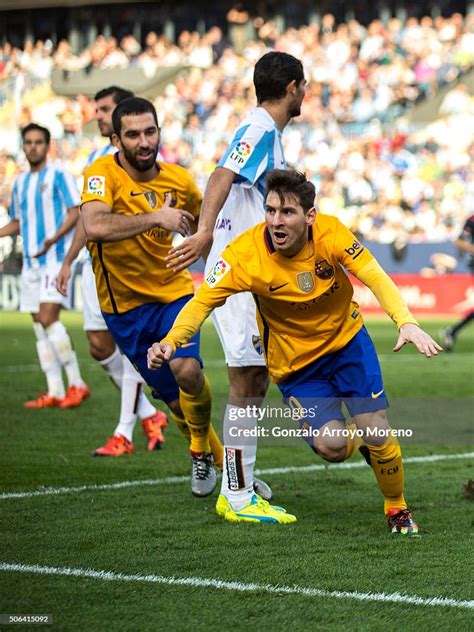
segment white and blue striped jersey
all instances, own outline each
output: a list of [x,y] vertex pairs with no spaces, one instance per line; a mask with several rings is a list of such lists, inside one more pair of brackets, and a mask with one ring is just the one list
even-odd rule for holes
[[92,151],[89,156],[87,162],[86,167],[88,167],[96,160],[101,157],[111,154],[115,154],[118,150],[118,148],[110,143],[103,147],[100,147]]
[[228,196],[218,216],[215,227],[213,246],[208,258],[206,268],[213,265],[227,245],[239,235],[264,219],[265,178],[268,171],[277,168],[282,169],[286,168],[282,144],[282,136],[273,119],[264,108],[258,107],[247,116],[237,130],[227,150],[217,166],[226,168],[234,172],[236,176]]
[[[73,176],[59,165],[55,163],[48,163],[44,168],[37,172],[28,171],[19,175],[14,184],[11,197],[10,216],[20,222],[20,231],[22,236],[24,260],[27,267],[32,267],[34,256],[38,253],[46,239],[51,239],[65,221],[68,209],[80,204],[80,196]],[[62,262],[71,242],[73,230],[61,238],[43,255],[38,259],[40,265],[47,265],[54,262]]]

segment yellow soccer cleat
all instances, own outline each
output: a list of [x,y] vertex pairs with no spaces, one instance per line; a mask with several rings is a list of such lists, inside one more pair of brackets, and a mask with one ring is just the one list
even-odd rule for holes
[[284,508],[277,506],[273,506],[259,496],[254,494],[248,504],[239,510],[234,510],[226,498],[226,497],[220,494],[216,506],[216,513],[227,521],[235,523],[244,522],[249,522],[279,524],[283,524],[297,522],[297,517],[286,512]]

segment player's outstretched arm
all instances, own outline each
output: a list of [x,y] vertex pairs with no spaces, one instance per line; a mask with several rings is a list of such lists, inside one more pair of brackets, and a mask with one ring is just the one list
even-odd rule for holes
[[120,215],[112,213],[112,208],[104,202],[97,200],[86,202],[82,205],[81,210],[85,231],[88,239],[92,241],[114,242],[129,238],[155,227],[160,227],[166,230],[177,232],[184,236],[190,231],[190,222],[194,221],[192,214],[185,210],[174,208],[169,202],[169,198],[167,198],[161,210],[137,215]]
[[190,236],[178,246],[171,249],[167,257],[167,267],[177,271],[183,270],[191,265],[201,257],[206,258],[211,248],[214,228],[217,217],[229,194],[235,175],[232,171],[226,168],[220,167],[213,172],[208,182],[205,193],[200,214],[198,229],[195,234]]
[[162,366],[164,362],[169,361],[173,356],[175,352],[175,348],[170,344],[162,342],[155,343],[148,349],[147,356],[147,362],[149,370],[157,370]]
[[393,351],[398,352],[406,343],[412,343],[417,349],[421,353],[429,358],[436,355],[444,349],[427,333],[418,326],[412,323],[406,323],[400,327],[399,336]]

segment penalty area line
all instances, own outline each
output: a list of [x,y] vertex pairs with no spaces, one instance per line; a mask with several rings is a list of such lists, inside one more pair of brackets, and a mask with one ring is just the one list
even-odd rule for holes
[[[110,491],[134,487],[158,486],[178,484],[189,482],[190,476],[176,476],[156,479],[142,479],[100,484],[69,487],[43,487],[35,490],[14,492],[4,492],[0,494],[0,500],[20,499],[54,495],[77,494],[85,492]],[[359,461],[332,464],[317,464],[305,466],[293,466],[259,469],[254,470],[256,475],[274,475],[292,473],[303,473],[319,471],[335,470],[358,469],[368,467],[365,461]],[[403,464],[411,464],[437,462],[456,460],[470,459],[474,457],[474,451],[465,453],[442,454],[405,458]]]
[[63,567],[52,567],[36,565],[16,564],[0,562],[0,571],[55,576],[65,576],[110,581],[141,583],[153,583],[171,586],[187,586],[195,588],[208,588],[236,592],[265,593],[279,595],[292,595],[313,598],[325,598],[350,599],[365,602],[378,602],[406,604],[435,607],[447,607],[467,609],[474,609],[474,600],[460,600],[444,597],[425,597],[395,593],[367,593],[306,587],[252,583],[195,577],[179,577],[156,575],[126,574],[100,570]]

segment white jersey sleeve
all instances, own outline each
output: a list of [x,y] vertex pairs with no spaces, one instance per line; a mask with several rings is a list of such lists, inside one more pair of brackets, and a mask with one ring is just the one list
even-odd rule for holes
[[74,178],[70,172],[65,170],[58,170],[55,183],[57,187],[57,190],[66,208],[71,208],[80,204],[80,195]]
[[219,162],[217,167],[224,167],[234,172],[237,176],[235,183],[245,187],[252,187],[268,169],[275,166],[274,152],[276,133],[275,129],[266,129],[262,126],[249,124],[238,129],[226,152]]

